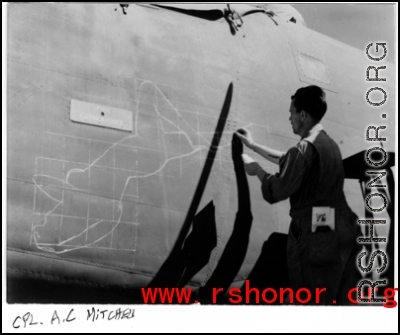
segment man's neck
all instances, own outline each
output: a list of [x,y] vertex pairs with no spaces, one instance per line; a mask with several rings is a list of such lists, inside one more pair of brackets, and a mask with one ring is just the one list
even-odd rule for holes
[[301,139],[305,139],[304,138],[309,136],[312,132],[317,131],[318,131],[320,127],[322,127],[319,122],[314,123],[306,124],[300,136],[301,136]]

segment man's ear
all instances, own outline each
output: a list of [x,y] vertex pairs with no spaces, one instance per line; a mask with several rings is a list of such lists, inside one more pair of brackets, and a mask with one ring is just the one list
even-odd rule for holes
[[306,112],[303,110],[301,110],[300,115],[302,121],[304,121],[306,117]]

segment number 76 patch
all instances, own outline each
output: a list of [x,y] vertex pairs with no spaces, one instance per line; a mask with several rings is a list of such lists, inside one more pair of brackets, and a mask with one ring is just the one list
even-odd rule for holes
[[335,208],[327,207],[313,207],[312,210],[312,221],[311,231],[314,232],[316,231],[317,227],[324,226],[328,226],[331,230],[335,230]]

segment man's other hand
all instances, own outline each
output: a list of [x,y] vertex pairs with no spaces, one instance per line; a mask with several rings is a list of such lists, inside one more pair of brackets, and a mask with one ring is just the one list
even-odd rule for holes
[[257,172],[261,170],[262,169],[259,163],[254,161],[255,162],[248,163],[244,163],[245,167],[245,170],[248,175],[253,176],[257,175]]

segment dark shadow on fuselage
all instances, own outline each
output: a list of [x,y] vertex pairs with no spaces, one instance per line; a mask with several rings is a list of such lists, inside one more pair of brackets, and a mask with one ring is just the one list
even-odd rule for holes
[[[278,297],[273,304],[281,304],[279,297],[280,288],[289,288],[290,286],[289,276],[288,272],[286,252],[288,235],[280,233],[272,233],[266,242],[264,242],[261,254],[247,279],[248,282],[241,287],[242,304],[254,304],[261,305],[266,304],[262,298],[262,292],[267,288],[272,288],[278,293]],[[268,299],[272,300],[268,295]]]
[[193,222],[193,229],[186,239],[181,254],[181,260],[184,264],[185,270],[177,286],[178,287],[184,287],[192,277],[202,269],[206,265],[207,265],[210,259],[212,250],[217,246],[217,232],[215,216],[215,207],[212,201],[195,216]]
[[158,7],[162,8],[166,10],[169,10],[180,13],[203,19],[210,21],[216,21],[224,17],[224,15],[222,11],[217,9],[201,10],[194,10],[181,8],[164,6],[157,3],[156,7]]
[[[183,284],[183,275],[187,266],[185,259],[187,259],[183,253],[183,246],[193,222],[206,186],[218,148],[230,110],[233,91],[233,85],[232,82],[229,86],[214,134],[208,153],[203,170],[185,220],[174,246],[170,254],[153,279],[148,286],[151,288],[172,288]],[[185,276],[184,281],[190,280]],[[193,272],[193,268],[189,271]]]
[[[249,242],[249,236],[253,219],[251,208],[249,188],[242,158],[243,148],[242,142],[234,135],[232,141],[232,154],[238,190],[238,210],[236,217],[232,234],[229,239],[216,268],[204,287],[199,290],[198,300],[203,304],[208,304],[212,303],[212,292],[213,288],[222,288],[224,292],[230,286],[243,263],[247,250]],[[216,303],[224,303],[222,299]]]

